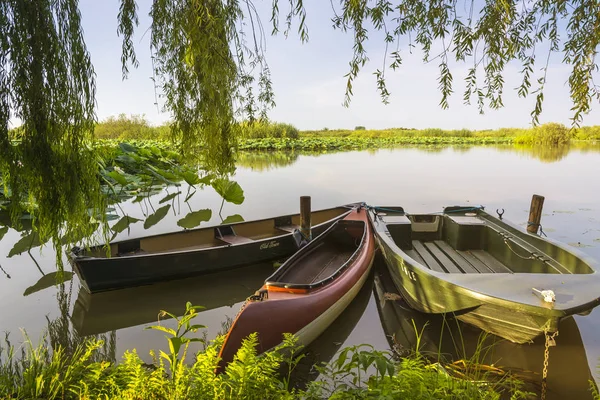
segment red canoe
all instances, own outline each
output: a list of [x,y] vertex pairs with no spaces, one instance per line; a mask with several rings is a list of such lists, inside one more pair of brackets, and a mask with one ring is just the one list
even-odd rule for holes
[[257,332],[259,341],[258,352],[262,353],[282,343],[284,333],[294,333],[300,345],[307,345],[315,339],[336,319],[355,297],[366,280],[374,258],[375,245],[366,209],[358,207],[347,215],[343,220],[338,221],[285,262],[274,274],[267,279],[264,286],[244,304],[242,310],[234,320],[219,354],[220,358],[219,371],[232,360],[242,341],[252,333]]

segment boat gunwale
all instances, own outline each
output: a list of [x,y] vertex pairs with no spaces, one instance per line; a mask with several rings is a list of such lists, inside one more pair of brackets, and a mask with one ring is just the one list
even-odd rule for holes
[[[309,244],[293,255],[270,276],[265,281],[266,288],[275,287],[289,289],[304,289],[309,290],[319,288],[326,285],[335,279],[347,269],[349,268],[351,263],[355,261],[365,244],[368,230],[367,226],[368,222],[357,220],[338,220],[312,241]],[[306,255],[301,250],[308,250],[309,246],[316,247],[319,242],[323,241],[325,237],[341,225],[362,225],[363,231],[360,241],[352,255],[337,269],[329,276],[317,282],[308,284],[292,283],[288,283],[277,281],[272,281],[271,278],[281,273],[283,269],[290,269],[288,265],[293,263]]]
[[[219,245],[202,248],[173,250],[161,252],[135,254],[122,256],[101,257],[97,257],[85,255],[76,255],[72,249],[69,253],[70,259],[75,263],[84,262],[86,263],[94,261],[120,259],[136,259],[140,258],[151,257],[207,251],[215,249],[234,247],[261,243],[289,236],[293,234],[292,232],[282,233],[276,236],[271,236],[242,243],[226,243]],[[116,245],[133,240],[139,240],[158,237],[192,232],[207,229],[213,229],[218,227],[233,226],[244,224],[257,223],[284,217],[292,217],[300,214],[298,213],[249,221],[243,221],[222,225],[217,225],[192,229],[185,229],[180,231],[170,232],[128,239],[109,243],[109,246]],[[334,223],[348,215],[353,210],[353,204],[340,206],[313,211],[315,212],[325,212],[334,210],[347,208],[347,210],[335,217],[312,226],[313,228],[322,226],[333,222]],[[97,245],[89,248],[89,250],[100,247],[105,247],[105,245]]]

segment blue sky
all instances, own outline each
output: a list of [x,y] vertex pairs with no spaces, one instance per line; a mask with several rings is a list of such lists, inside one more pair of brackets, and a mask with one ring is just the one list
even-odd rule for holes
[[[376,88],[373,72],[381,67],[384,49],[382,40],[373,40],[367,45],[370,60],[354,85],[354,97],[349,108],[342,107],[346,82],[345,77],[352,54],[352,36],[332,29],[330,1],[321,0],[305,0],[310,40],[302,45],[297,35],[292,35],[286,40],[282,34],[276,37],[268,36],[266,56],[271,70],[277,105],[269,114],[272,120],[292,123],[300,129],[351,128],[360,125],[375,129],[393,127],[461,129],[485,129],[505,127],[528,127],[531,122],[530,113],[535,103],[535,98],[520,99],[512,88],[519,86],[519,65],[509,65],[505,71],[504,109],[487,111],[481,116],[476,107],[463,105],[462,94],[467,67],[460,64],[453,65],[451,70],[454,76],[454,94],[449,101],[450,109],[442,110],[438,105],[441,97],[438,87],[438,62],[424,64],[418,51],[410,57],[405,50],[404,64],[398,71],[386,70],[387,87],[391,93],[390,104],[382,104]],[[159,111],[156,105],[149,47],[149,11],[151,0],[138,0],[140,22],[134,42],[140,64],[138,69],[132,69],[128,80],[122,82],[120,58],[121,40],[116,36],[119,0],[81,0],[80,4],[86,40],[97,75],[97,115],[100,120],[119,114],[143,114],[155,125],[169,120],[170,114]],[[570,68],[561,64],[561,54],[556,54],[551,58],[545,93],[544,111],[539,122],[559,122],[570,125],[571,105],[567,82]],[[254,0],[266,30],[270,32],[269,20],[271,0]],[[594,103],[591,111],[584,119],[584,125],[600,125],[599,105]],[[285,13],[287,2],[281,1],[280,10]]]

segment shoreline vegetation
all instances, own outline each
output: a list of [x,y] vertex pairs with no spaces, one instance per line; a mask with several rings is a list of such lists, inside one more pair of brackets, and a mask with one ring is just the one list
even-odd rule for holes
[[[326,151],[386,148],[405,146],[472,145],[488,145],[555,146],[566,145],[571,142],[584,141],[589,142],[600,141],[600,126],[589,126],[571,129],[559,123],[549,123],[532,128],[523,129],[515,128],[504,128],[493,130],[446,130],[435,128],[426,129],[396,128],[373,130],[358,125],[354,130],[344,129],[329,129],[301,131],[290,124],[274,122],[243,122],[241,126],[243,134],[238,143],[238,149],[245,151],[293,150]],[[102,141],[106,139],[125,141],[148,140],[167,141],[171,138],[169,125],[153,126],[142,116],[134,115],[130,116],[120,115],[116,117],[111,117],[96,125],[95,136]]]
[[[293,371],[303,356],[294,357],[301,349],[290,334],[280,346],[261,355],[256,355],[257,335],[250,335],[222,374],[215,373],[218,362],[218,351],[224,340],[222,334],[210,342],[197,333],[206,327],[192,323],[200,307],[187,303],[185,314],[180,317],[164,312],[177,322],[177,330],[160,325],[145,328],[164,331],[170,351],[150,352],[153,362],[147,365],[134,349],[126,351],[119,363],[115,361],[114,350],[106,355],[105,343],[97,338],[81,338],[64,346],[52,338],[53,330],[49,325],[50,337],[35,347],[26,335],[19,352],[7,338],[0,346],[0,399],[97,399],[276,399],[368,399],[391,398],[422,399],[528,399],[535,396],[518,377],[494,367],[479,364],[476,357],[458,362],[446,362],[440,357],[428,357],[419,352],[419,344],[408,356],[399,357],[396,353],[375,350],[369,345],[352,346],[341,350],[332,362],[315,366],[318,376],[314,381],[299,385],[293,381]],[[201,342],[203,346],[187,364],[186,358],[191,342]],[[417,344],[422,334],[415,329]]]

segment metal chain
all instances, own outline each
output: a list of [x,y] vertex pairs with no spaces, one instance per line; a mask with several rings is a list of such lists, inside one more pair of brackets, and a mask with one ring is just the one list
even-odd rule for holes
[[558,336],[558,331],[557,331],[550,335],[548,331],[544,331],[545,337],[545,342],[544,357],[542,379],[541,400],[545,400],[547,392],[547,373],[549,361],[549,348],[556,345],[554,341],[555,337]]

